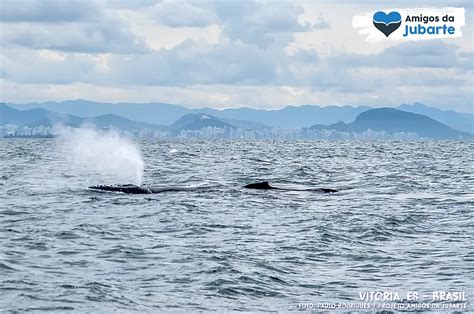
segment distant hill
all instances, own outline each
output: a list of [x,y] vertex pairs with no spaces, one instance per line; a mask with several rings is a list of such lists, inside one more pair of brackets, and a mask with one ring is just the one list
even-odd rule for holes
[[211,127],[224,128],[224,127],[231,128],[236,128],[235,126],[220,120],[215,117],[209,115],[203,114],[189,114],[185,115],[172,124],[171,126],[167,127],[167,130],[172,132],[172,134],[176,135],[180,134],[184,130],[200,130],[207,127]]
[[[177,105],[162,103],[147,103],[143,104],[131,103],[103,103],[79,99],[60,102],[33,103],[21,105],[8,104],[17,109],[23,109],[41,108],[61,113],[69,114],[84,118],[108,114],[115,114],[134,121],[138,121],[158,125],[169,125],[184,115],[204,113],[230,123],[232,119],[247,123],[243,128],[256,128],[254,123],[271,127],[294,128],[306,127],[315,124],[331,124],[340,121],[347,123],[351,122],[361,113],[374,108],[363,106],[356,107],[350,106],[328,106],[322,107],[314,105],[290,106],[276,110],[270,110],[243,108],[218,110],[209,108],[193,109]],[[416,103],[412,105],[403,104],[395,109],[426,115],[451,127],[467,132],[474,133],[474,113],[460,113],[452,111],[444,111]]]
[[[79,127],[82,125],[93,125],[98,128],[106,128],[112,126],[119,129],[126,130],[155,129],[157,130],[168,131],[175,135],[179,134],[183,130],[199,130],[206,127],[231,128],[237,128],[237,126],[207,114],[185,114],[172,124],[168,126],[164,126],[134,121],[125,118],[114,114],[108,114],[85,118],[63,113],[58,113],[40,108],[24,110],[18,110],[10,107],[5,104],[0,103],[0,125],[11,124],[22,126],[36,127],[41,125],[46,126],[52,126],[58,124],[73,127]],[[232,120],[237,124],[244,126],[249,126],[255,123],[237,120]],[[254,125],[262,126],[256,123]]]
[[421,137],[439,139],[448,139],[473,138],[472,134],[456,130],[444,124],[429,117],[422,115],[391,108],[378,108],[369,110],[358,115],[356,119],[351,123],[347,124],[343,122],[339,122],[328,126],[322,125],[314,125],[309,129],[326,129],[344,132],[362,132],[370,129],[379,132],[384,131],[390,134],[402,132],[407,133],[416,133]]
[[11,107],[22,110],[36,108],[42,108],[51,111],[69,114],[84,118],[110,114],[121,116],[130,120],[143,122],[158,125],[169,125],[184,115],[190,113],[190,109],[176,105],[160,103],[135,104],[129,103],[104,103],[78,99],[80,100],[71,100],[60,102],[31,103],[22,105],[8,104]]
[[62,122],[60,123],[76,126],[81,123],[81,118],[66,114],[59,113],[53,112],[40,108],[31,109],[22,111],[21,110],[17,110],[6,105],[7,104],[0,103],[0,125],[10,124],[23,125],[39,125],[52,122],[53,121],[57,123]]
[[40,108],[25,110],[24,111],[15,109],[0,103],[0,125],[11,124],[22,126],[36,127],[41,125],[46,126],[52,126],[58,124],[73,127],[78,127],[85,124],[89,124],[94,125],[98,128],[103,128],[112,126],[124,130],[153,129],[164,129],[167,127],[133,121],[127,119],[116,115],[110,114],[89,118],[83,118],[68,114],[54,112]]
[[105,128],[111,126],[111,125],[115,127],[120,129],[131,130],[150,129],[154,129],[165,130],[167,126],[162,126],[141,122],[134,121],[112,114],[106,114],[108,115],[103,115],[91,118],[82,119],[85,123],[94,125],[98,128]]
[[318,123],[333,123],[338,121],[351,122],[360,113],[371,109],[370,107],[360,106],[362,107],[342,106],[330,106],[322,107],[310,105],[304,105],[302,106],[288,106],[284,108],[276,110],[267,110],[247,108],[227,109],[220,111],[216,110],[202,109],[200,111],[208,113],[220,118],[244,120],[261,123],[271,126],[283,128],[299,128]]
[[8,104],[17,109],[43,108],[52,111],[70,114],[82,117],[91,117],[106,114],[115,114],[132,120],[137,121],[160,125],[169,125],[184,115],[204,113],[220,119],[224,119],[244,121],[271,126],[294,128],[303,127],[317,123],[331,123],[339,121],[351,122],[360,113],[369,109],[371,107],[333,106],[322,107],[309,105],[303,106],[290,106],[277,110],[269,110],[246,108],[229,109],[219,110],[209,108],[193,109],[177,105],[161,103],[148,103],[144,104],[124,103],[103,103],[84,100],[67,100],[69,101],[57,102],[33,103],[21,105],[13,104]]
[[[151,123],[134,121],[115,114],[104,114],[92,117],[80,117],[75,115],[55,112],[41,108],[18,110],[4,104],[0,104],[0,125],[9,124],[24,125],[32,127],[42,125],[48,126],[59,124],[76,127],[86,124],[92,124],[99,128],[103,128],[111,126],[124,130],[134,130],[147,129],[167,131],[176,136],[183,130],[199,130],[206,127],[257,129],[271,128],[276,122],[265,124],[261,122],[237,119],[248,114],[255,119],[268,120],[271,116],[282,123],[276,127],[289,127],[292,116],[300,121],[294,125],[302,124],[306,121],[332,119],[337,116],[346,118],[334,124],[322,123],[313,124],[312,129],[329,129],[347,132],[360,132],[368,129],[390,133],[405,132],[413,132],[422,137],[437,138],[465,138],[472,137],[472,135],[458,130],[427,116],[391,108],[367,109],[369,107],[319,107],[315,106],[289,107],[279,110],[256,110],[248,108],[230,109],[221,111],[212,109],[201,109],[207,113],[189,113],[179,116],[168,126],[159,125]],[[409,109],[421,111],[427,111],[444,119],[450,119],[451,123],[463,124],[469,128],[470,114],[457,113],[453,111],[443,111],[418,104],[413,105],[400,105]],[[152,111],[167,108],[168,114],[167,119],[182,111],[195,111],[187,108],[172,105],[156,106],[149,104],[123,104],[119,105],[94,103],[88,102],[85,107],[93,110],[91,106],[111,108],[125,106],[121,109],[145,108]],[[346,122],[348,116],[353,115],[356,109],[361,112],[350,123]],[[52,103],[48,106],[58,107],[60,103]],[[234,116],[234,118],[224,118],[219,116]],[[73,106],[82,106],[80,102]],[[219,117],[210,113],[218,113]],[[74,104],[68,103],[66,107]]]
[[430,107],[420,103],[415,103],[411,105],[409,104],[402,104],[396,108],[400,110],[421,114],[425,115],[441,122],[455,129],[473,134],[474,134],[474,113],[461,113],[450,110],[441,110],[436,108]]
[[117,104],[96,102],[85,100],[67,100],[69,101],[57,102],[31,103],[22,105],[14,104],[7,104],[12,107],[21,110],[36,108],[42,108],[51,111],[69,114],[84,118],[108,114],[114,114],[135,121],[139,121],[151,124],[160,125],[170,125],[185,115],[205,113],[212,116],[222,118],[230,123],[231,121],[243,128],[250,129],[255,129],[268,128],[268,126],[255,120],[242,119],[230,117],[226,118],[222,111],[208,108],[200,109],[191,109],[176,105],[161,103],[147,103],[143,104],[125,103],[115,103]]

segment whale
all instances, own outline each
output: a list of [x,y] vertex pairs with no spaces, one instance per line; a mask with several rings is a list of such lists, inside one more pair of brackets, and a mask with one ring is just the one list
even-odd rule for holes
[[[194,191],[199,190],[206,189],[206,187],[164,187],[160,188],[154,187],[140,186],[132,184],[120,184],[118,185],[96,185],[90,186],[87,188],[93,191],[106,192],[116,192],[128,194],[149,194],[171,192]],[[278,187],[271,186],[268,181],[263,182],[251,183],[242,187],[246,189],[265,190],[295,191],[306,191],[311,192],[330,193],[334,193],[338,190],[327,188],[316,188],[298,189]],[[212,187],[207,187],[208,190]]]
[[244,186],[244,188],[248,189],[267,190],[271,190],[292,191],[301,191],[316,192],[329,193],[333,193],[337,192],[337,190],[329,188],[307,188],[301,189],[293,188],[275,187],[270,185],[269,182],[265,181],[264,182],[252,183]]
[[192,191],[201,189],[204,187],[194,187],[196,188],[188,187],[169,187],[157,188],[153,187],[139,186],[132,184],[121,184],[117,185],[96,185],[90,186],[87,188],[94,191],[111,192],[119,192],[129,194],[149,194],[158,193],[171,192]]
[[274,187],[270,186],[269,182],[265,181],[263,182],[253,183],[245,185],[244,188],[249,189],[255,189],[264,190],[277,189]]
[[121,185],[97,185],[91,186],[88,188],[95,191],[114,192],[119,192],[129,194],[151,194],[153,193],[150,188],[142,186],[138,186],[133,184],[125,184]]

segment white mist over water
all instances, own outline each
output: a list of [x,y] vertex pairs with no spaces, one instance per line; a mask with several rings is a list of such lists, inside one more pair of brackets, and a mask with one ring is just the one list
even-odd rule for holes
[[75,129],[58,127],[57,131],[60,136],[60,140],[65,153],[67,161],[71,163],[73,170],[80,171],[82,176],[88,176],[92,175],[97,176],[100,181],[95,184],[116,184],[133,183],[137,185],[141,185],[143,180],[144,164],[140,149],[130,140],[120,136],[117,132],[111,131],[100,131],[87,127],[83,127]]

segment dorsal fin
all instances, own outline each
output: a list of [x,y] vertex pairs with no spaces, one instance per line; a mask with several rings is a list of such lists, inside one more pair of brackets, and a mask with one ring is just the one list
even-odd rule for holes
[[274,189],[274,187],[270,186],[270,184],[266,181],[262,181],[264,182],[252,183],[244,186],[244,188],[251,189]]

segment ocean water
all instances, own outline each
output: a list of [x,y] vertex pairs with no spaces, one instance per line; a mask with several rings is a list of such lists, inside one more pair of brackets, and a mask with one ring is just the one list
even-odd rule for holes
[[[207,187],[193,191],[143,195],[92,192],[86,186],[121,180],[139,180],[136,156],[109,168],[93,158],[80,162],[73,160],[76,153],[58,139],[7,139],[0,142],[0,311],[58,311],[75,310],[81,312],[128,311],[296,311],[300,303],[333,302],[360,302],[359,292],[377,290],[402,292],[411,290],[427,293],[440,290],[464,291],[471,303],[474,296],[474,170],[474,143],[450,141],[381,142],[271,141],[254,142],[228,141],[141,141],[135,143],[141,152],[144,166],[143,183],[150,186],[180,186]],[[341,191],[333,194],[307,192],[242,190],[244,184],[264,180],[285,186],[334,188]]]

